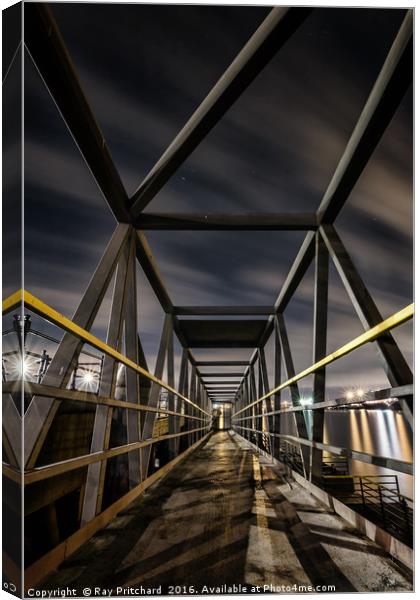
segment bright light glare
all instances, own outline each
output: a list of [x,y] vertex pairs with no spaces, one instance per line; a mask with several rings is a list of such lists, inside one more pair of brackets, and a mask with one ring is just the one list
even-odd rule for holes
[[12,376],[23,377],[21,378],[27,379],[34,376],[35,372],[35,363],[33,359],[26,356],[23,361],[19,356],[13,363],[11,367]]
[[94,374],[90,371],[85,371],[82,377],[84,383],[89,384],[93,383],[94,379]]
[[347,392],[346,397],[348,400],[352,400],[354,397],[354,393],[352,391],[348,391],[350,392]]
[[356,393],[358,397],[359,398],[363,398],[364,394],[364,390],[360,388],[356,391]]
[[300,399],[300,403],[302,406],[306,406],[312,404],[313,402],[313,401],[312,397],[305,397],[307,398],[302,398]]

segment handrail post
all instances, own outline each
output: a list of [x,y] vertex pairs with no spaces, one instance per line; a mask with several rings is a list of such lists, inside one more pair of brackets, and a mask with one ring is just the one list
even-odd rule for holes
[[362,500],[363,508],[366,509],[366,503],[364,491],[363,482],[363,477],[361,476],[359,476],[359,483],[360,487],[361,495]]
[[385,508],[382,491],[382,486],[380,485],[378,485],[378,492],[380,503],[383,521],[384,527],[386,530],[386,517]]

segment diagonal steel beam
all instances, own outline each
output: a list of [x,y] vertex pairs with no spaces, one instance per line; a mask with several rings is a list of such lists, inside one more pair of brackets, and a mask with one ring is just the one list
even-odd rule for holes
[[163,309],[167,313],[171,313],[173,309],[173,306],[160,273],[159,269],[151,249],[143,232],[138,230],[137,233],[136,246],[137,258],[149,282]]
[[70,56],[50,8],[46,3],[28,3],[24,5],[25,17],[25,44],[43,80],[78,147],[116,219],[120,222],[130,222],[131,218],[128,209],[128,197],[98,124],[88,103]]
[[132,206],[131,213],[136,219],[171,176],[192,152],[277,52],[282,47],[311,12],[309,8],[293,8],[275,7],[269,14],[213,88],[137,189],[132,198]]
[[[368,330],[384,320],[374,301],[363,282],[353,262],[336,231],[332,225],[325,225],[319,228],[330,255],[358,316],[365,330]],[[392,386],[398,386],[413,383],[413,374],[391,333],[389,332],[376,339],[386,374]],[[412,398],[402,398],[400,402],[405,416],[409,424],[413,425],[412,404]]]
[[[131,227],[126,224],[119,224],[115,231],[72,319],[75,323],[84,329],[89,330],[93,323],[130,232]],[[55,414],[59,407],[60,401],[53,399],[34,396],[24,416],[25,429],[24,450],[26,468],[34,467],[35,463]],[[44,384],[59,387],[66,387],[83,345],[81,341],[69,333],[66,333],[56,351],[43,380]]]
[[[315,255],[315,232],[308,232],[305,237],[300,249],[284,282],[274,306],[275,313],[282,313],[287,306],[309,267]],[[273,331],[275,325],[274,320],[275,316],[271,315],[268,319],[266,325],[258,343],[258,347],[264,347]]]
[[406,92],[412,80],[413,74],[413,48],[412,44],[413,10],[408,10],[398,33],[356,125],[331,181],[325,193],[318,210],[318,217],[321,223],[332,223],[339,213],[376,147]]
[[[10,464],[16,466],[20,469],[22,465],[22,420],[17,407],[10,393],[3,392],[2,397],[2,413],[3,441],[4,451]],[[22,396],[23,380],[20,383],[19,395]]]

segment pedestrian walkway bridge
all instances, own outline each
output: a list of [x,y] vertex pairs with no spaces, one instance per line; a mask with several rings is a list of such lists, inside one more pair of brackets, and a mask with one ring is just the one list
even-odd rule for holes
[[356,531],[292,480],[274,474],[270,466],[260,465],[257,454],[237,434],[218,432],[207,438],[194,453],[178,466],[159,484],[152,487],[61,565],[58,571],[44,582],[42,589],[69,588],[78,590],[79,596],[85,587],[118,590],[159,589],[163,592],[194,593],[235,590],[286,591],[385,591],[410,590],[410,577],[399,570],[382,549]]
[[[181,593],[223,586],[274,586],[276,592],[283,586],[335,586],[336,591],[411,590],[412,501],[399,491],[398,476],[412,474],[412,462],[329,443],[324,438],[325,411],[354,404],[354,398],[331,398],[326,395],[326,373],[329,366],[368,344],[374,345],[390,385],[363,394],[358,404],[395,398],[408,427],[412,428],[412,373],[391,332],[413,318],[413,304],[383,318],[333,224],[412,81],[412,12],[408,11],[318,209],[315,214],[155,214],[144,211],[151,200],[309,14],[309,9],[274,8],[132,196],[128,198],[51,12],[46,5],[31,3],[25,5],[26,50],[31,56],[116,219],[116,228],[72,318],[61,314],[29,290],[17,291],[3,301],[4,334],[16,337],[16,348],[3,355],[3,441],[6,532],[4,567],[8,579],[17,580],[22,561],[20,510],[24,511],[25,588],[125,588],[182,586]],[[305,231],[305,238],[273,306],[174,306],[143,231],[152,229]],[[309,267],[315,263],[314,324],[307,336],[313,348],[313,363],[297,373],[284,312]],[[327,354],[328,272],[331,264],[338,273],[363,327],[363,333]],[[149,368],[138,331],[137,262],[145,274],[165,314],[154,372]],[[92,327],[108,289],[114,280],[106,340],[93,335]],[[274,335],[274,385],[270,385],[265,347]],[[352,460],[387,471],[355,476],[349,467]],[[312,376],[313,403],[303,403],[299,383]],[[221,359],[201,360],[193,354],[197,348],[220,351]],[[217,406],[232,425],[226,431],[215,431]],[[249,358],[223,359],[225,350],[249,349]],[[42,339],[45,346],[39,352],[25,349],[30,335]],[[174,339],[181,345],[179,376],[176,380]],[[284,428],[285,419],[293,422],[290,431]],[[290,403],[284,402],[283,391],[290,393]],[[12,368],[17,356],[21,369]]]

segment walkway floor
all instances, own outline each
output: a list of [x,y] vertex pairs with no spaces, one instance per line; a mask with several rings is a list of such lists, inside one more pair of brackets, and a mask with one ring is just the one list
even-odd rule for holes
[[44,584],[45,589],[68,586],[81,591],[86,587],[117,591],[117,587],[130,588],[160,588],[162,594],[168,592],[168,586],[182,586],[174,592],[219,593],[234,591],[250,592],[253,585],[262,587],[257,591],[288,592],[298,591],[295,586],[308,586],[299,591],[311,591],[309,586],[335,586],[335,591],[404,591],[412,589],[412,583],[374,543],[363,537],[299,486],[273,478],[272,471],[261,467],[254,452],[238,437],[228,432],[220,432],[211,436],[208,441],[122,513],[106,528],[97,534],[62,565]]

